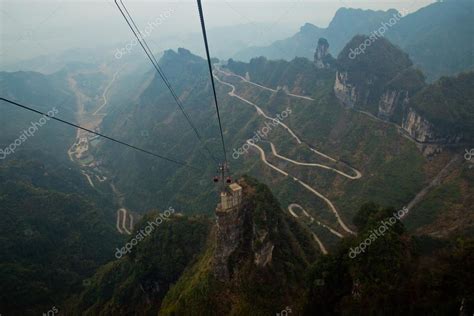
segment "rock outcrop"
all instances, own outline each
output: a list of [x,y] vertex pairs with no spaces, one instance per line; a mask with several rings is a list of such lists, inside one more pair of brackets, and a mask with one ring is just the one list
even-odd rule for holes
[[[275,247],[270,237],[270,233],[266,225],[262,226],[255,223],[251,206],[246,202],[237,207],[225,211],[221,211],[219,205],[216,211],[216,246],[213,259],[213,272],[215,277],[221,281],[229,281],[234,274],[232,261],[234,256],[239,252],[239,248],[251,249],[251,254],[254,264],[258,267],[264,267],[270,264],[272,260],[273,251]],[[264,223],[268,218],[264,212]]]
[[267,186],[263,185],[248,177],[244,177],[237,182],[242,188],[242,201],[239,206],[223,212],[219,206],[216,212],[217,222],[208,241],[208,246],[168,292],[160,310],[160,315],[174,315],[209,314],[209,309],[216,315],[268,315],[273,313],[274,306],[287,306],[288,302],[293,302],[292,309],[295,314],[302,315],[302,308],[296,302],[300,299],[306,285],[305,273],[313,262],[322,254],[310,231],[290,215],[284,211]]
[[348,83],[348,72],[336,72],[336,77],[334,87],[334,92],[336,96],[346,107],[353,108],[358,100],[357,95],[356,87]]
[[329,45],[328,41],[324,38],[319,38],[317,46],[316,51],[314,55],[314,62],[317,68],[321,69],[325,69],[330,68],[333,63],[333,59],[331,55],[329,53]]

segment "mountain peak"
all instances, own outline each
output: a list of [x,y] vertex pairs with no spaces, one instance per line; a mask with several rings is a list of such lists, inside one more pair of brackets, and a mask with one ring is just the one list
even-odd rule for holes
[[300,32],[303,33],[311,33],[316,32],[321,29],[320,28],[313,24],[309,23],[305,23],[304,25],[300,27]]

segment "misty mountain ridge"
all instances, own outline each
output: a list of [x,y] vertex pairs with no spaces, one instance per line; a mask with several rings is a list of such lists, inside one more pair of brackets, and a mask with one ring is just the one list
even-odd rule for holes
[[[60,315],[382,315],[470,315],[474,310],[474,212],[474,160],[467,157],[474,142],[474,73],[469,58],[469,8],[463,0],[434,3],[396,21],[381,38],[371,33],[400,12],[340,8],[326,29],[306,22],[296,35],[264,47],[246,50],[250,60],[220,58],[211,47],[212,74],[197,42],[174,49],[170,46],[155,55],[167,79],[166,85],[137,45],[131,53],[115,59],[111,47],[102,55],[59,57],[48,65],[49,75],[33,71],[0,72],[0,95],[44,112],[56,108],[58,117],[119,140],[122,145],[1,102],[0,149],[15,148],[15,152],[0,156],[0,213],[4,215],[2,230],[0,314],[37,315],[57,307]],[[219,178],[223,156],[221,135],[227,148],[229,177]],[[32,136],[22,137],[25,129],[42,118],[47,121]],[[244,34],[221,51],[224,56],[252,34]],[[177,160],[173,162],[134,149],[140,149]],[[218,34],[229,37],[234,29],[223,27]],[[218,103],[215,101],[210,76],[214,78]],[[41,67],[41,58],[24,67]],[[166,207],[177,211],[163,217]],[[404,217],[393,215],[403,208]],[[216,111],[218,105],[222,134]],[[198,138],[187,117],[199,133]]]
[[[472,36],[470,32],[474,27],[471,17],[474,9],[472,1],[460,0],[453,0],[433,3],[412,13],[405,15],[395,10],[379,11],[340,8],[327,28],[320,28],[307,23],[294,36],[284,40],[277,41],[269,46],[246,49],[234,55],[234,59],[246,61],[253,57],[266,56],[272,59],[282,58],[289,60],[297,56],[311,58],[312,53],[311,48],[319,37],[324,37],[331,43],[330,52],[336,56],[350,39],[357,34],[371,34],[385,24],[389,25],[385,32],[384,36],[407,52],[416,65],[420,67],[431,82],[443,75],[452,75],[468,69],[473,69]],[[394,23],[390,22],[391,17],[404,15],[400,20],[396,19]]]

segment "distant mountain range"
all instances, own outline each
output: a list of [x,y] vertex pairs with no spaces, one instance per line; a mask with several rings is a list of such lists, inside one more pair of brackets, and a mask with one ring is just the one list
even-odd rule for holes
[[309,23],[301,27],[299,32],[289,38],[277,41],[266,47],[256,47],[245,49],[235,54],[233,58],[238,60],[247,61],[254,57],[263,56],[269,59],[277,59],[281,58],[290,60],[297,56],[302,57],[312,58],[319,38],[327,38],[331,45],[329,49],[333,55],[337,55],[347,42],[356,34],[367,34],[379,28],[381,23],[389,20],[393,15],[399,12],[395,10],[381,11],[341,8],[337,12],[327,28],[321,28]]
[[[0,312],[33,316],[56,306],[67,315],[268,315],[286,312],[290,315],[448,315],[474,311],[474,278],[471,266],[474,261],[474,193],[472,163],[463,158],[465,148],[472,148],[474,137],[474,72],[469,69],[469,25],[463,0],[436,3],[403,18],[387,31],[387,38],[370,39],[370,32],[396,13],[341,9],[326,30],[307,24],[296,36],[268,47],[269,57],[277,58],[282,48],[290,48],[288,60],[259,57],[246,61],[213,62],[216,87],[231,171],[245,192],[242,207],[220,217],[214,212],[220,189],[213,181],[217,166],[194,133],[159,76],[141,61],[131,62],[114,84],[97,130],[138,147],[192,164],[197,170],[163,161],[97,137],[89,149],[96,164],[88,169],[93,179],[87,182],[82,169],[68,156],[68,150],[78,137],[75,130],[52,121],[0,163],[0,241],[0,284]],[[77,122],[81,112],[91,113],[104,101],[111,74],[120,69],[99,70],[99,65],[75,63],[49,75],[33,72],[0,72],[0,94],[46,112],[56,106],[59,117]],[[223,157],[207,62],[187,49],[166,50],[158,61],[192,121],[219,162]],[[41,117],[1,103],[0,150],[10,146],[30,124]],[[178,211],[119,260],[112,257],[117,248],[129,241],[165,208],[171,205]],[[350,250],[373,237],[373,230],[404,205],[410,205],[409,213],[356,258],[349,257]],[[292,110],[281,126],[274,127],[258,144],[237,158],[231,155],[285,110]],[[126,207],[137,219],[131,236],[118,234],[117,207]],[[432,32],[459,44],[430,54],[436,39]],[[296,214],[290,206],[296,203],[303,209]],[[432,80],[444,73],[461,73]]]
[[452,0],[434,3],[402,18],[393,20],[393,18],[401,14],[397,10],[378,11],[342,8],[337,11],[333,19],[327,28],[320,28],[309,23],[305,24],[298,33],[289,38],[275,42],[267,47],[256,47],[245,49],[235,54],[233,59],[247,61],[254,57],[264,56],[270,59],[283,59],[290,60],[297,56],[311,58],[313,57],[315,45],[320,37],[326,38],[330,43],[330,52],[336,56],[350,39],[357,34],[369,35],[376,31],[385,24],[387,29],[383,32],[385,37],[408,53],[416,66],[420,67],[430,81],[445,75],[452,75],[464,70],[473,69],[474,65],[474,49],[472,35],[474,27],[473,13],[474,7],[473,1],[459,0]]

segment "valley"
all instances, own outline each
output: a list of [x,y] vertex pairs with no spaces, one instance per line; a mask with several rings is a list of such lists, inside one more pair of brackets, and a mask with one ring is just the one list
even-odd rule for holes
[[[289,8],[271,24],[284,3],[228,3],[224,5],[197,0],[197,9],[184,2],[166,4],[169,15],[159,15],[161,2],[137,3],[118,1],[96,7],[80,3],[50,20],[52,32],[35,32],[36,41],[61,46],[56,53],[23,60],[10,52],[23,49],[15,44],[5,53],[11,61],[0,73],[0,284],[0,315],[38,315],[49,310],[58,315],[263,316],[270,315],[333,316],[356,315],[471,315],[474,311],[474,158],[474,71],[472,39],[474,6],[466,0],[435,1],[407,9],[402,3],[317,3],[321,10],[311,12],[309,3],[289,3]],[[260,25],[271,25],[272,37],[251,41]],[[9,18],[7,38],[17,32]],[[6,2],[5,11],[25,12]],[[36,12],[24,6],[29,18],[36,20]],[[27,54],[36,55],[23,40]]]
[[[97,181],[100,185],[105,182],[110,186],[110,190],[115,196],[115,200],[119,206],[116,217],[117,222],[116,226],[118,233],[131,235],[133,228],[134,215],[123,206],[123,198],[109,178],[108,174],[101,161],[94,156],[95,149],[101,140],[100,136],[91,134],[78,128],[75,141],[69,149],[67,153],[70,161],[74,163],[81,169],[81,173],[85,176],[88,182],[93,189],[98,189],[95,184]],[[80,72],[70,74],[68,78],[69,82],[69,86],[76,96],[76,100],[77,107],[76,118],[80,125],[88,129],[95,131],[100,132],[101,126],[103,119],[107,114],[106,107],[109,102],[110,89],[114,84],[123,68],[123,67],[116,70],[109,69],[107,66],[103,66],[99,71],[105,75],[109,79],[104,88],[100,97],[96,96],[89,96],[79,88],[77,82],[74,78],[80,75],[85,76],[89,73]],[[101,103],[94,108],[86,109],[85,103],[93,103],[97,101]]]

